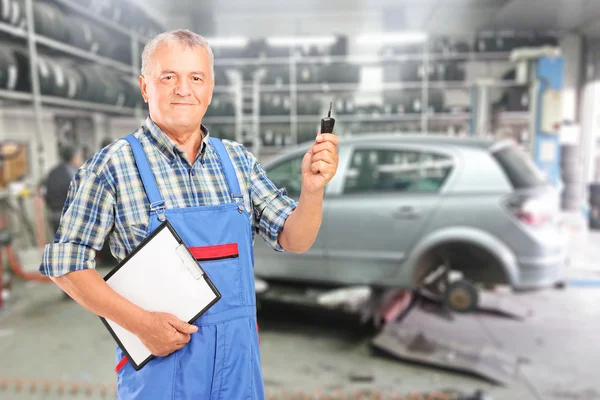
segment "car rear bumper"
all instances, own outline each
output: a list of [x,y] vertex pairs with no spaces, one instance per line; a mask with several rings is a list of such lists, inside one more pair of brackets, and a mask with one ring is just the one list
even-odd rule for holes
[[519,271],[517,281],[513,283],[514,289],[521,290],[540,289],[553,286],[558,283],[566,282],[568,267],[571,261],[566,253],[562,254],[544,257],[523,259],[518,259]]

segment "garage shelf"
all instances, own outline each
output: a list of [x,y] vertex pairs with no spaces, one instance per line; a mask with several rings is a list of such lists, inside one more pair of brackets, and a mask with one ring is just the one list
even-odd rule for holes
[[234,94],[236,93],[236,89],[234,86],[230,85],[216,85],[214,89],[214,93],[227,93]]
[[35,35],[35,41],[40,44],[48,48],[60,51],[67,54],[91,61],[95,62],[95,63],[107,66],[132,75],[134,72],[131,65],[125,64],[116,60],[98,55],[61,42],[39,35]]
[[469,52],[465,53],[448,54],[436,53],[412,53],[383,56],[325,56],[303,57],[298,56],[266,58],[227,58],[215,59],[215,66],[262,66],[279,65],[302,64],[324,64],[337,63],[360,64],[372,64],[381,65],[390,62],[421,61],[426,57],[431,61],[440,61],[444,60],[451,61],[491,62],[496,61],[508,61],[510,53],[506,52]]
[[[414,121],[419,121],[424,117],[419,113],[413,113],[409,114],[390,114],[370,115],[338,114],[336,118],[339,123],[354,122],[391,122]],[[445,121],[449,120],[460,121],[466,121],[471,117],[471,113],[428,113],[427,117],[429,121]],[[278,123],[289,123],[293,118],[289,115],[260,115],[261,124]],[[208,116],[202,119],[204,123],[221,124],[235,124],[235,116]],[[300,123],[313,123],[317,124],[323,116],[321,115],[298,115],[294,117],[294,120]]]
[[4,22],[0,22],[0,31],[6,33],[7,33],[15,37],[22,38],[24,39],[27,38],[27,33],[24,29],[11,25],[8,24]]
[[505,112],[501,112],[497,114],[498,119],[502,122],[524,122],[529,120],[530,116],[529,112],[527,111],[509,111]]
[[142,37],[137,33],[131,30],[124,28],[117,23],[101,16],[99,16],[91,12],[86,8],[80,5],[73,1],[69,0],[52,0],[56,3],[62,5],[67,8],[80,14],[116,32],[118,32],[132,38],[136,38],[143,42],[149,41],[149,38]]
[[[294,86],[286,84],[282,85],[277,85],[269,84],[260,86],[260,92],[287,92],[295,90],[298,92],[333,92],[356,91],[364,92],[369,91],[377,92],[410,89],[422,89],[425,84],[421,81],[407,81],[405,82],[384,82],[377,86],[372,88],[365,88],[356,83],[326,84],[297,84]],[[468,89],[475,86],[477,82],[461,81],[428,81],[427,86],[431,89]],[[496,81],[490,82],[485,86],[497,88],[518,87],[527,87],[527,85],[514,81]]]
[[[118,106],[106,104],[89,102],[78,100],[69,99],[53,96],[41,95],[41,100],[42,104],[63,107],[67,107],[75,109],[99,112],[103,113],[125,115],[134,115],[136,110],[132,108]],[[25,102],[29,103],[33,101],[33,96],[31,93],[16,91],[0,90],[0,100],[4,100]]]
[[[29,103],[33,106],[35,118],[35,129],[36,139],[40,145],[38,149],[38,171],[43,171],[46,166],[43,155],[45,142],[43,136],[46,129],[42,117],[44,107],[61,108],[69,108],[76,111],[84,111],[103,114],[108,117],[119,116],[131,116],[139,119],[143,119],[144,106],[139,106],[135,108],[121,107],[115,105],[97,103],[85,100],[76,100],[67,98],[44,95],[41,92],[38,66],[40,53],[45,57],[50,53],[76,60],[85,60],[99,66],[106,67],[131,77],[138,73],[140,66],[140,46],[149,39],[136,31],[138,28],[124,28],[118,23],[102,16],[94,13],[74,0],[52,0],[53,4],[64,10],[69,14],[76,14],[103,28],[107,34],[121,34],[121,39],[117,35],[117,40],[124,40],[131,52],[131,63],[123,62],[79,48],[44,35],[37,33],[33,9],[37,0],[24,0],[26,28],[14,26],[0,22],[0,31],[14,38],[25,39],[21,41],[8,39],[8,47],[16,43],[25,49],[29,58],[29,67],[27,71],[18,71],[22,73],[26,73],[31,80],[31,91],[26,93],[6,90],[0,90],[0,98],[9,102],[22,102]],[[148,20],[147,24],[142,27],[149,32],[156,30],[160,24],[155,19],[145,15],[143,21]],[[140,1],[133,5],[143,11],[143,5]]]
[[30,93],[0,89],[0,99],[7,100],[23,101],[30,102],[33,100],[33,95]]
[[128,115],[134,115],[136,110],[132,108],[122,107],[106,104],[89,102],[78,100],[67,99],[59,97],[42,95],[41,100],[43,104],[73,108],[75,108],[104,113]]

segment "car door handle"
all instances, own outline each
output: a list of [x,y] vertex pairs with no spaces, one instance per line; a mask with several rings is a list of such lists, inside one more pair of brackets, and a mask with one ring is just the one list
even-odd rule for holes
[[420,213],[417,211],[411,206],[404,206],[395,210],[392,214],[394,218],[399,219],[414,219],[419,217]]

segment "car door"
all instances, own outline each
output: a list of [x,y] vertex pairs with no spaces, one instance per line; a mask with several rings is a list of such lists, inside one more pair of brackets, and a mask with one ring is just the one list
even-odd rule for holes
[[[319,233],[311,249],[305,253],[299,254],[288,252],[277,252],[264,242],[263,238],[257,236],[254,244],[255,254],[255,275],[266,278],[300,280],[318,280],[318,271],[326,267],[325,241],[323,235]],[[283,159],[265,167],[266,174],[278,188],[285,188],[288,196],[296,200],[300,198],[301,182],[301,161],[306,151],[301,151],[293,154]]]
[[440,199],[440,192],[453,166],[452,158],[446,155],[424,150],[418,148],[363,145],[354,148],[338,194],[329,198],[324,211],[325,219],[322,229],[327,247],[327,255],[329,263],[330,279],[341,284],[383,284],[400,266],[409,253]]

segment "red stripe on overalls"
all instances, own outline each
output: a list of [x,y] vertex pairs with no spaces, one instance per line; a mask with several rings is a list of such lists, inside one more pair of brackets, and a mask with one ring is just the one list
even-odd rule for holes
[[115,368],[115,372],[117,373],[126,365],[128,361],[127,357],[123,357],[120,362],[119,362]]
[[228,244],[219,245],[211,246],[205,246],[189,247],[189,249],[193,255],[197,260],[201,260],[231,257],[238,256],[239,254],[238,247],[238,243],[232,243]]

